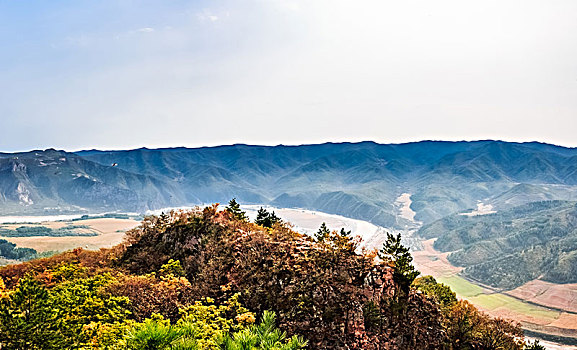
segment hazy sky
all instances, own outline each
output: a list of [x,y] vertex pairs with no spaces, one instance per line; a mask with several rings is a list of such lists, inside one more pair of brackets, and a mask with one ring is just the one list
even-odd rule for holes
[[53,147],[66,150],[211,145],[238,143],[263,144],[287,144],[371,140],[385,143],[429,139],[500,139],[520,141],[535,140],[577,147],[577,0],[453,0],[268,0],[192,1],[164,0],[150,1],[112,0],[26,1],[0,0],[0,151],[11,151]]

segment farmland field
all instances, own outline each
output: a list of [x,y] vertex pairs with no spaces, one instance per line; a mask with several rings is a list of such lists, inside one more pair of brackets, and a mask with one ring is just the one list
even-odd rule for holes
[[[458,275],[461,269],[450,264],[446,258],[448,254],[436,251],[433,247],[434,240],[428,240],[423,242],[424,249],[413,253],[415,265],[424,275],[432,275],[440,282],[446,284],[456,293],[458,297],[467,300],[483,311],[495,317],[502,317],[519,321],[525,329],[542,335],[554,335],[572,338],[577,338],[577,314],[562,306],[574,302],[574,285],[556,285],[539,281],[534,281],[512,291],[498,291],[478,285]],[[540,302],[548,299],[548,304]],[[576,349],[567,346],[566,349]]]
[[81,230],[94,232],[98,235],[92,236],[64,236],[60,237],[46,236],[20,237],[1,237],[15,244],[19,247],[33,248],[39,252],[54,251],[64,251],[80,247],[87,249],[95,249],[111,247],[121,242],[126,230],[136,227],[140,222],[132,219],[100,218],[99,218],[78,221],[52,222],[44,222],[37,224],[12,224],[4,227],[13,228],[23,226],[37,226],[39,225],[55,229],[64,227],[68,225],[79,224],[88,226],[88,228]]

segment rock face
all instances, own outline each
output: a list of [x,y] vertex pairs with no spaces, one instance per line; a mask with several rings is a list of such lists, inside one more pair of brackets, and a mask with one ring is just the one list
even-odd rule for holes
[[35,204],[34,203],[30,196],[31,196],[30,192],[26,186],[21,182],[19,182],[16,191],[18,198],[20,204],[29,205]]

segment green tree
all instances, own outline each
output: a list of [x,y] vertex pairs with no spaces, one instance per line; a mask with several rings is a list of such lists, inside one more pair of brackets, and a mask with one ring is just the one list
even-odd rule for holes
[[448,307],[454,305],[457,301],[456,293],[452,291],[449,286],[437,282],[432,276],[428,275],[416,279],[413,283],[413,287],[424,292],[427,295],[432,297],[443,307]]
[[229,202],[227,207],[225,208],[227,212],[229,212],[234,217],[239,220],[243,220],[241,221],[247,220],[246,212],[245,212],[240,209],[240,205],[236,202],[236,198],[232,198]]
[[18,286],[14,292],[4,296],[0,300],[0,348],[20,350],[51,349],[60,349],[67,348],[62,334],[58,329],[60,321],[58,315],[50,301],[49,294],[46,288],[35,279],[31,277],[21,279]]
[[410,253],[410,249],[401,244],[401,234],[399,233],[396,237],[388,232],[387,234],[387,239],[379,253],[379,258],[386,262],[392,263],[393,267],[393,279],[398,285],[400,289],[404,294],[405,296],[409,293],[411,285],[416,278],[421,273],[416,270],[412,264],[413,259]]
[[180,310],[182,316],[175,325],[182,331],[184,338],[195,342],[199,349],[218,350],[218,345],[227,334],[244,329],[245,327],[254,323],[255,319],[254,315],[241,305],[239,301],[240,294],[236,293],[222,305],[216,305],[213,299],[209,298],[205,298],[201,301],[197,301],[192,305]]
[[482,349],[520,350],[523,349],[523,332],[519,325],[499,318],[494,319],[478,310],[465,300],[460,300],[452,306],[443,310],[445,327],[447,339],[447,345],[449,349],[459,350]]
[[[106,332],[106,337],[115,333],[123,333],[115,331],[127,320],[129,300],[126,296],[113,296],[105,290],[114,278],[108,273],[103,273],[87,278],[87,269],[76,264],[68,263],[61,263],[53,267],[47,269],[41,274],[42,280],[52,285],[50,290],[38,280],[30,276],[21,278],[14,291],[0,291],[0,349],[78,349],[95,343],[102,344],[98,338]],[[114,338],[103,342],[114,343]]]
[[277,216],[273,210],[272,214],[265,209],[261,207],[258,211],[257,214],[257,218],[255,219],[255,223],[264,227],[272,228],[275,224],[280,223],[283,221]]
[[[4,257],[10,259],[14,259],[27,260],[35,257],[37,253],[36,250],[29,248],[22,248],[16,247],[16,244],[7,241],[3,239],[0,239],[0,257]],[[6,236],[6,232],[3,232],[3,235]]]
[[327,223],[323,222],[320,227],[318,231],[315,233],[314,237],[317,242],[321,242],[328,238],[330,231],[326,225],[326,224]]
[[286,333],[279,330],[276,326],[276,316],[274,312],[264,311],[262,319],[258,325],[254,325],[225,338],[222,347],[223,350],[238,350],[251,349],[274,350],[296,350],[306,348],[307,341],[297,336],[287,339]]
[[540,344],[539,340],[535,340],[533,343],[529,343],[525,345],[524,350],[546,350],[546,348],[542,345]]
[[106,324],[120,324],[124,322],[129,314],[129,298],[125,296],[113,296],[105,291],[106,287],[114,280],[109,274],[100,274],[93,277],[72,279],[60,283],[51,290],[49,294],[53,310],[60,316],[59,331],[65,336],[68,344],[67,348],[71,348],[88,345],[96,335],[100,327]]
[[169,259],[169,261],[161,267],[159,271],[159,275],[162,277],[181,277],[185,276],[185,273],[179,260]]
[[343,237],[350,237],[351,235],[351,230],[347,231],[343,228],[341,228],[341,230],[339,232],[340,236]]
[[145,322],[134,327],[134,329],[130,331],[126,340],[128,349],[139,350],[165,350],[172,349],[172,346],[176,344],[178,340],[182,338],[183,334],[181,330],[171,325],[170,322],[157,315],[155,315],[150,319],[145,320]]

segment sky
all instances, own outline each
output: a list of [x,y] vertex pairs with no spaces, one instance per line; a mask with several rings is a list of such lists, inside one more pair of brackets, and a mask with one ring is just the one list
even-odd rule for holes
[[193,147],[240,143],[269,145],[371,140],[385,144],[423,140],[462,140],[495,139],[514,141],[537,141],[577,147],[577,1],[573,0],[395,0],[156,0],[98,0],[26,1],[0,0],[0,152],[53,148],[69,150],[188,146]]

